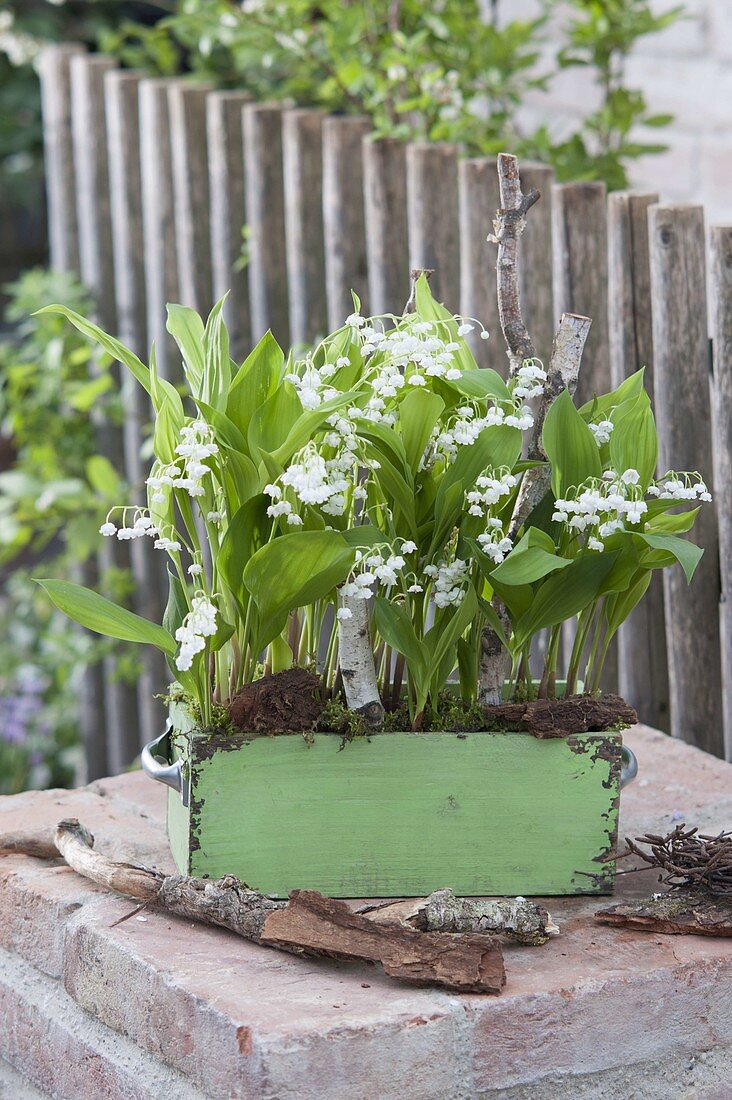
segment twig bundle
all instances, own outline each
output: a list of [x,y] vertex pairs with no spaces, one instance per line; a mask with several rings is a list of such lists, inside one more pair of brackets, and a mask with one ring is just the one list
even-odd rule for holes
[[697,827],[688,828],[682,823],[665,836],[646,834],[633,840],[626,838],[628,850],[624,855],[635,854],[646,863],[660,869],[659,881],[672,888],[691,888],[719,896],[732,897],[732,831],[719,833],[715,836],[700,834]]

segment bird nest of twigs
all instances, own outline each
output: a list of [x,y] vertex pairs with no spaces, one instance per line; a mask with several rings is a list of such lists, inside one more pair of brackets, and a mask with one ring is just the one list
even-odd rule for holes
[[714,836],[700,834],[697,827],[689,828],[683,822],[665,836],[646,834],[633,840],[626,838],[628,849],[624,856],[634,854],[646,863],[660,869],[659,881],[671,888],[691,888],[717,896],[732,898],[732,832],[723,832]]

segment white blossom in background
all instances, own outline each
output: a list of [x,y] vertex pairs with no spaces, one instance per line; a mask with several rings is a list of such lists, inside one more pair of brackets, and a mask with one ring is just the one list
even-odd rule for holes
[[180,648],[175,660],[176,668],[184,671],[191,668],[194,657],[205,649],[206,638],[214,636],[217,629],[216,620],[217,608],[206,595],[198,595],[193,598],[190,611],[176,631],[175,638],[180,644]]
[[443,608],[450,606],[457,606],[461,603],[465,593],[465,584],[469,575],[469,562],[459,558],[455,558],[449,562],[442,561],[437,565],[429,565],[424,567],[424,573],[432,580],[432,598],[436,607]]
[[614,427],[613,421],[607,420],[603,420],[596,423],[589,423],[589,427],[593,434],[598,447],[608,443]]
[[708,502],[712,500],[712,496],[700,475],[694,474],[669,473],[662,479],[649,487],[648,494],[660,499],[686,501],[700,500]]

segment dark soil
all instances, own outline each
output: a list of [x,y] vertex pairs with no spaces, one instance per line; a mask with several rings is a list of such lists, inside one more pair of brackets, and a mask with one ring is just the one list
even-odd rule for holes
[[243,731],[262,734],[303,733],[311,731],[323,712],[320,679],[305,669],[294,667],[287,670],[267,676],[246,685],[233,697],[227,708],[233,724]]
[[[436,714],[425,711],[421,728],[423,732],[524,732],[539,738],[557,738],[585,732],[602,732],[634,725],[638,719],[636,713],[620,696],[609,694],[598,697],[583,695],[554,700],[542,699],[504,704],[488,708],[467,704],[446,691],[440,697]],[[359,718],[338,702],[323,704],[320,679],[305,669],[294,667],[243,686],[227,707],[232,724],[243,732],[270,735],[318,731],[340,733],[345,741],[371,733]],[[385,731],[405,731],[410,729],[410,721],[406,705],[386,714]]]

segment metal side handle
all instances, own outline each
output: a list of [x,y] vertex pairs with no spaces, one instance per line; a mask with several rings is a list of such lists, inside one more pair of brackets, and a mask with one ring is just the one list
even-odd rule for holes
[[185,805],[187,801],[184,781],[180,762],[168,763],[168,752],[170,729],[168,728],[161,735],[144,746],[141,752],[141,763],[143,771],[151,778],[168,786],[179,793]]
[[621,761],[620,784],[621,789],[630,784],[636,777],[638,773],[638,764],[636,756],[628,746],[623,745],[621,751]]

